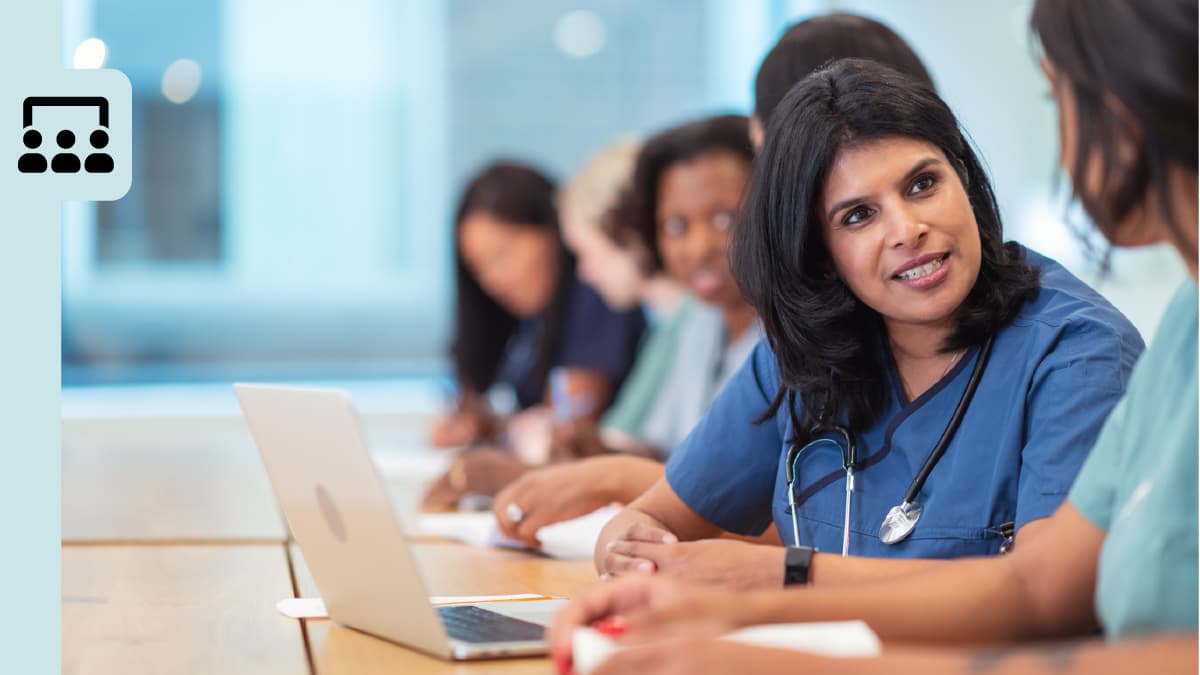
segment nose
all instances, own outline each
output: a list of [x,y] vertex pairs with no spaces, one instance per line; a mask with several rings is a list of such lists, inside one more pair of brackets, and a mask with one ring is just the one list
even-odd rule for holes
[[689,224],[689,236],[688,245],[689,253],[693,261],[698,264],[711,264],[715,261],[725,256],[728,246],[728,233],[713,226],[711,222],[701,219]]
[[918,248],[930,229],[918,211],[905,205],[892,209],[892,217],[888,219],[887,236],[886,244],[890,248]]

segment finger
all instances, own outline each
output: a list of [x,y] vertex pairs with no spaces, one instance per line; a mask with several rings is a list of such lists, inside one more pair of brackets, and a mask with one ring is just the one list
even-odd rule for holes
[[569,653],[574,629],[624,611],[629,611],[645,604],[650,596],[653,579],[642,577],[636,577],[618,580],[596,587],[573,599],[567,606],[557,613],[551,625],[547,637],[555,654],[562,652]]
[[632,540],[615,539],[606,544],[606,549],[611,553],[627,557],[652,561],[658,566],[665,560],[667,552],[664,544]]
[[427,510],[446,510],[454,507],[461,495],[459,491],[452,489],[444,476],[434,483],[428,490],[422,500],[422,507]]
[[635,523],[626,530],[621,539],[656,543],[663,544],[670,544],[678,542],[678,537],[669,531],[659,527],[639,523]]
[[531,548],[540,548],[541,544],[537,537],[538,531],[543,527],[548,524],[545,514],[546,509],[540,509],[541,513],[536,512],[532,515],[528,515],[519,523],[515,527],[515,537],[527,546]]
[[731,623],[719,616],[707,616],[696,612],[703,611],[692,603],[684,602],[672,602],[622,615],[626,623],[626,632],[621,639],[621,646],[635,646],[658,643],[669,640],[691,640],[705,638],[717,638],[731,631]]
[[510,538],[516,538],[517,528],[517,523],[513,522],[509,514],[509,504],[516,504],[520,506],[525,503],[521,500],[521,484],[525,481],[520,478],[499,492],[493,502],[492,512],[500,530],[503,535]]
[[651,560],[632,557],[616,553],[610,551],[605,557],[605,571],[611,575],[616,576],[635,574],[652,574],[657,571],[657,565]]

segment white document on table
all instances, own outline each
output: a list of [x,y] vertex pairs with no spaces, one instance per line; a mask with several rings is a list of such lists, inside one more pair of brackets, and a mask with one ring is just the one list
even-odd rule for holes
[[[445,538],[477,546],[521,549],[525,546],[518,541],[502,537],[492,512],[475,512],[471,513],[439,513],[418,515],[409,526],[408,535]],[[595,544],[603,527],[619,512],[620,506],[610,505],[581,517],[552,524],[540,529],[536,535],[541,545],[540,552],[554,558],[568,560],[591,560]]]

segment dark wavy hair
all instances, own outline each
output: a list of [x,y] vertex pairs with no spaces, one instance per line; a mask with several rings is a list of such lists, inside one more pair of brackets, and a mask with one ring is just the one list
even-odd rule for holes
[[755,115],[764,126],[768,125],[774,110],[792,86],[823,65],[842,58],[866,58],[886,64],[934,88],[932,78],[918,56],[904,40],[886,25],[866,17],[845,13],[830,13],[805,20],[790,26],[762,61],[755,80]]
[[[1195,223],[1174,223],[1166,180],[1172,164],[1197,173],[1197,67],[1198,16],[1196,0],[1109,0],[1105,2],[1082,2],[1078,0],[1037,0],[1030,22],[1046,57],[1074,95],[1078,136],[1071,181],[1074,195],[1105,237],[1112,240],[1120,223],[1150,190],[1157,194],[1172,234],[1179,243],[1188,243],[1181,230]],[[1096,192],[1085,192],[1085,172],[1092,152],[1098,157],[1101,183]],[[1121,159],[1117,144],[1121,139],[1131,140],[1136,152],[1132,162]],[[1126,118],[1108,100],[1113,96],[1128,113]]]
[[723,115],[697,120],[665,131],[648,140],[639,152],[631,181],[605,218],[604,228],[616,242],[621,243],[632,241],[649,252],[647,274],[663,270],[663,259],[657,243],[657,209],[660,178],[672,167],[703,156],[720,153],[729,153],[744,159],[749,165],[753,161],[754,151],[749,139],[748,117],[739,115]]
[[486,167],[469,182],[459,202],[455,217],[455,251],[456,297],[455,330],[451,351],[458,381],[463,389],[483,393],[493,385],[509,341],[520,321],[487,294],[465,264],[457,243],[462,225],[469,215],[482,212],[515,227],[529,228],[554,234],[559,249],[556,290],[550,304],[542,314],[543,326],[531,375],[544,382],[559,344],[574,275],[575,259],[562,244],[555,202],[555,185],[546,175],[529,166],[509,161],[498,161]]
[[[871,60],[847,59],[833,63],[800,82],[785,97],[773,117],[764,148],[757,159],[741,217],[735,227],[731,251],[733,272],[745,297],[757,310],[776,356],[783,384],[761,420],[770,419],[786,402],[796,431],[791,443],[804,443],[830,421],[847,421],[852,428],[866,428],[878,420],[886,400],[886,337],[882,319],[831,272],[834,265],[822,235],[820,204],[829,169],[843,149],[878,139],[904,137],[929,142],[943,152],[964,186],[979,227],[982,255],[980,273],[958,314],[957,328],[940,348],[947,351],[978,344],[1007,324],[1038,291],[1038,271],[1026,262],[1022,248],[1004,243],[1000,216],[989,180],[952,112],[928,85]],[[804,405],[798,413],[797,396]]]

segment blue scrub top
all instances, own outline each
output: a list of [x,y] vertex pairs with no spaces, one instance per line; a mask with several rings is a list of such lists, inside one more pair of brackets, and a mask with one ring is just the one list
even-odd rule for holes
[[[634,362],[646,324],[645,318],[640,308],[618,311],[609,308],[598,293],[589,286],[575,278],[572,285],[559,344],[550,364],[550,368],[561,367],[592,371],[607,376],[614,392],[618,391]],[[536,378],[532,372],[538,342],[543,330],[544,315],[522,321],[508,345],[498,379],[514,386],[520,410],[542,403],[547,385],[546,380]]]
[[[959,430],[916,499],[924,513],[909,539],[887,546],[877,538],[883,518],[901,499],[944,429],[966,385],[979,352],[972,347],[945,377],[913,402],[906,404],[894,364],[888,363],[889,396],[883,414],[872,428],[855,430],[858,459],[850,523],[850,554],[870,557],[947,558],[997,553],[1003,541],[1001,525],[1014,522],[1016,527],[1051,514],[1065,498],[1108,413],[1123,395],[1133,366],[1145,345],[1133,325],[1106,300],[1054,261],[1027,250],[1029,262],[1041,270],[1040,291],[996,337],[992,355]],[[786,406],[764,424],[753,423],[768,407],[781,385],[774,353],[764,339],[714,403],[710,411],[672,455],[666,468],[667,481],[683,501],[700,516],[731,533],[761,534],[773,520],[784,543],[794,543],[783,466],[792,427]],[[846,478],[840,445],[821,443],[800,457],[795,484],[800,543],[829,552],[841,552]]]

